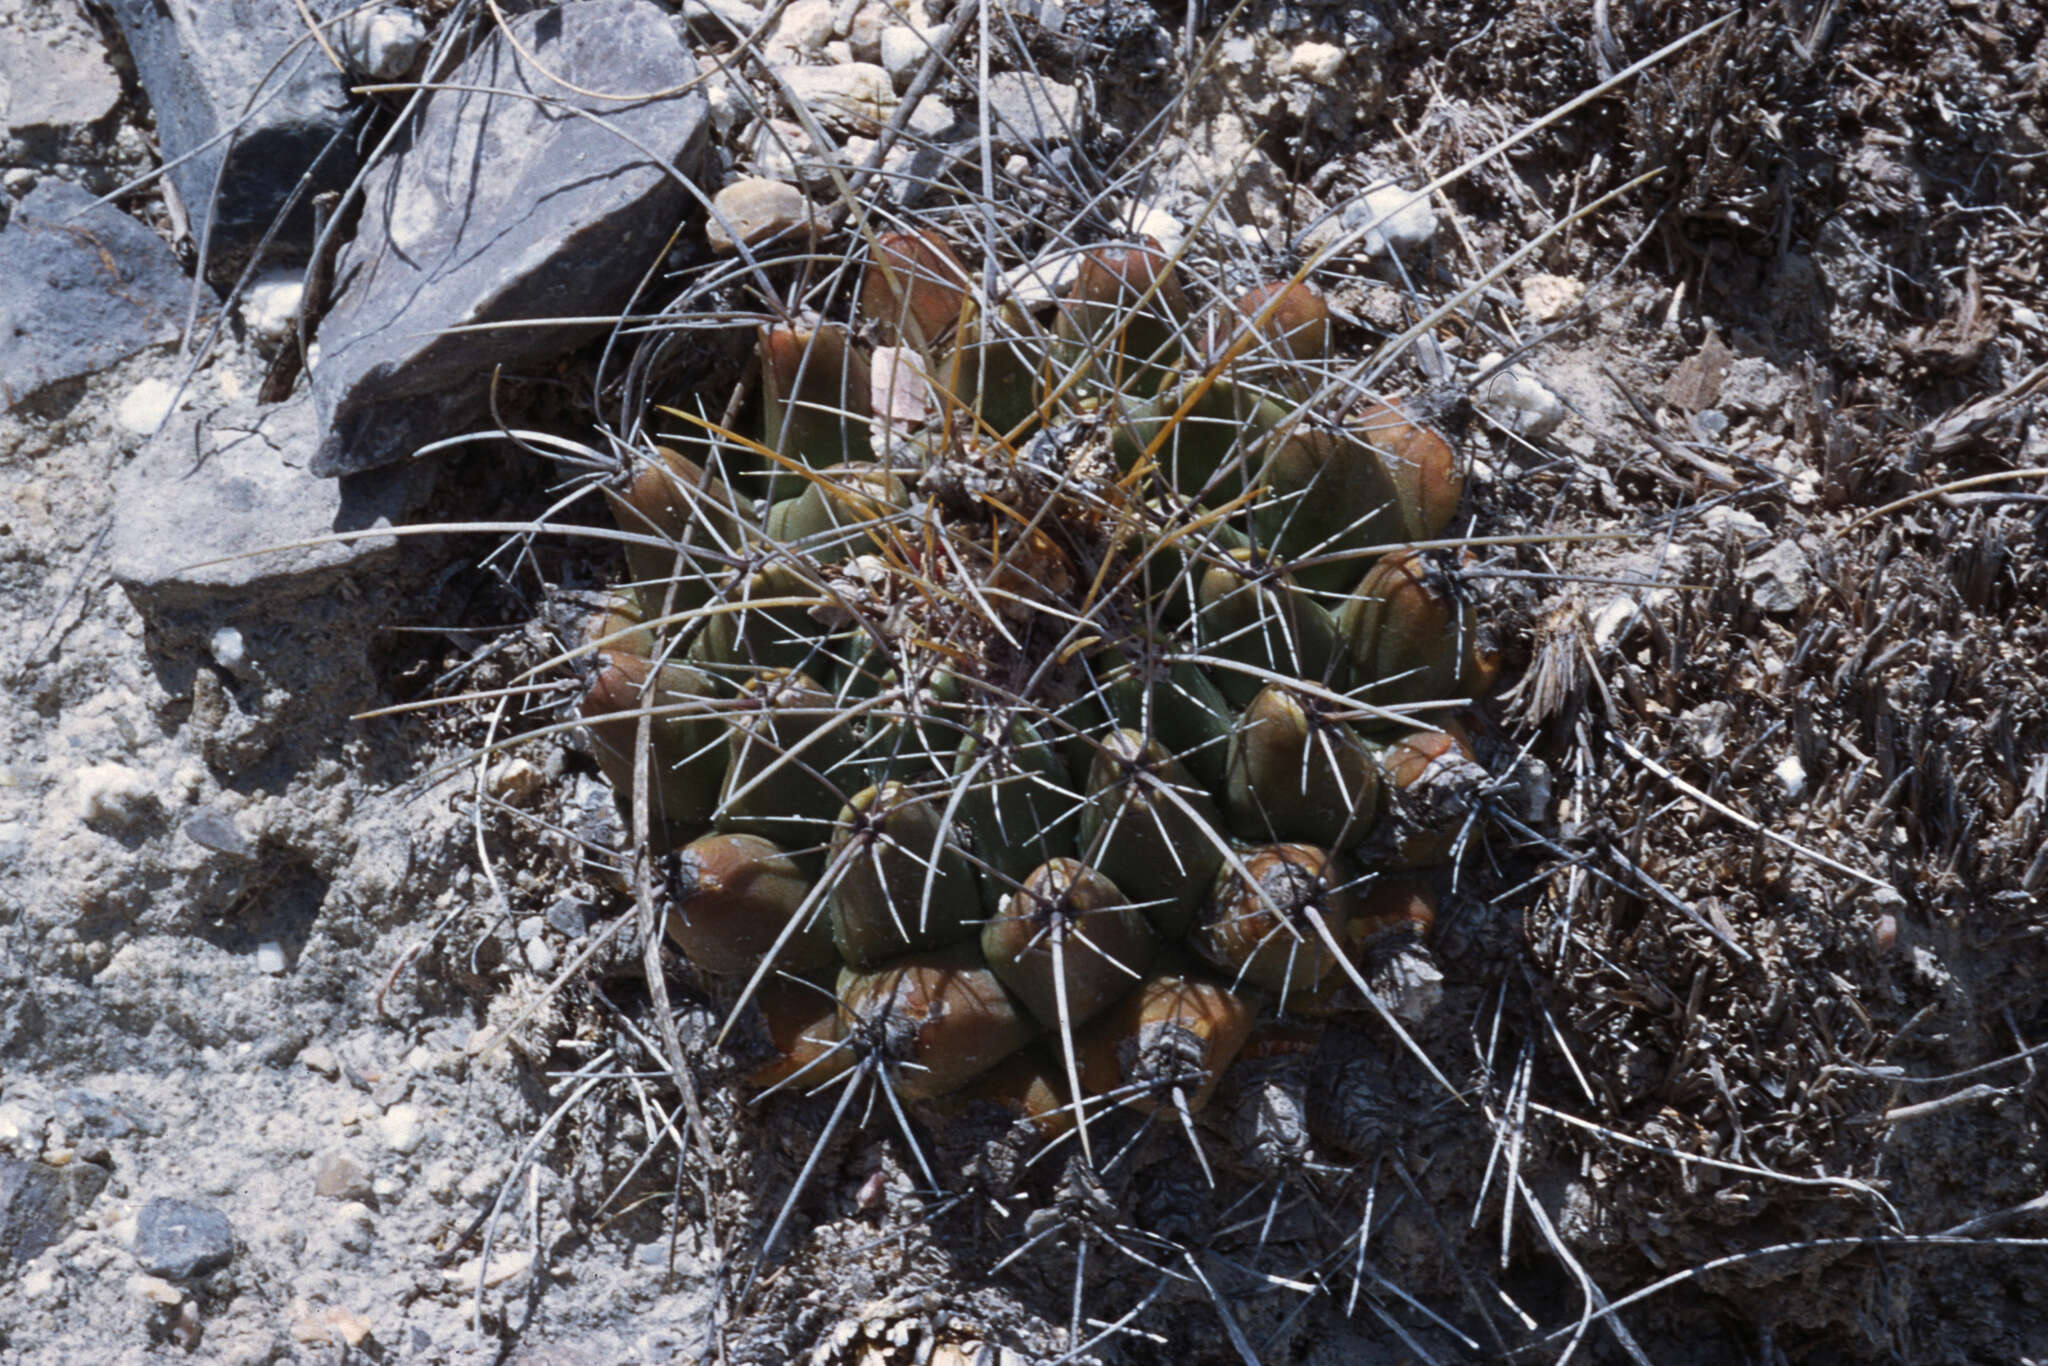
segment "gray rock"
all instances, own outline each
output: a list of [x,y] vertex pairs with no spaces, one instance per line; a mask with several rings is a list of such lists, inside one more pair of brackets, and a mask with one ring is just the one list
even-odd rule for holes
[[117,477],[110,542],[113,574],[145,613],[232,603],[238,614],[250,612],[255,601],[283,602],[322,590],[347,571],[364,569],[394,551],[395,537],[377,536],[228,559],[337,533],[388,527],[404,513],[426,476],[413,468],[372,473],[336,482],[314,477],[306,468],[314,450],[316,431],[311,401],[303,392],[286,403],[263,409],[237,403],[183,414]]
[[235,1254],[234,1232],[227,1216],[212,1207],[160,1197],[147,1203],[139,1215],[133,1252],[139,1264],[150,1274],[174,1278],[201,1276],[226,1266]]
[[29,1261],[61,1239],[74,1219],[91,1203],[109,1179],[106,1169],[95,1163],[74,1161],[60,1168],[39,1162],[0,1156],[0,1269]]
[[[294,6],[258,0],[109,0],[153,109],[162,153],[196,239],[208,228],[207,274],[217,284],[233,280],[309,168],[318,167],[271,249],[274,256],[303,258],[312,245],[312,195],[348,184],[354,169],[347,80],[310,38]],[[350,7],[345,0],[307,0],[311,11],[324,19]]]
[[255,854],[251,843],[228,814],[213,807],[203,807],[188,818],[183,825],[184,834],[196,844],[238,860],[248,860]]
[[335,36],[336,46],[355,72],[373,81],[395,81],[413,70],[427,48],[427,29],[424,20],[411,9],[393,4],[352,12],[341,23]]
[[48,179],[23,200],[0,235],[0,359],[0,411],[54,382],[94,373],[152,344],[176,337],[182,319],[188,284],[169,247],[148,228],[108,205],[87,209],[94,197],[71,183]]
[[[600,315],[621,309],[693,200],[677,178],[695,173],[706,137],[708,104],[697,91],[632,102],[575,96],[564,83],[623,94],[671,90],[694,79],[697,68],[662,11],[645,0],[572,0],[558,8],[519,16],[510,25],[532,62],[495,30],[429,101],[405,144],[367,176],[361,228],[337,263],[334,306],[323,322],[312,387],[324,424],[313,473],[346,474],[405,460],[419,445],[483,418],[492,368],[536,365],[574,348],[602,329],[549,325],[547,318]],[[448,327],[522,320],[536,325],[449,335]],[[530,91],[532,100],[480,90]]]
[[72,1135],[88,1135],[103,1139],[124,1139],[139,1133],[153,1137],[163,1135],[166,1126],[163,1120],[145,1108],[127,1101],[82,1087],[69,1087],[60,1093],[55,1115]]
[[857,62],[845,62],[821,66],[783,66],[775,72],[784,85],[789,98],[807,108],[812,115],[828,126],[869,135],[877,134],[896,109],[898,98],[889,74],[879,65]]
[[1009,72],[991,77],[986,91],[993,134],[1006,143],[1030,147],[1050,146],[1070,141],[1080,133],[1081,102],[1077,89],[1031,73]]
[[60,10],[58,23],[35,32],[0,27],[0,124],[13,137],[29,143],[32,156],[36,141],[62,137],[99,122],[114,111],[120,96],[120,82],[107,62],[97,35],[83,22],[65,22]]
[[1806,554],[1796,542],[1788,539],[1778,542],[1762,554],[1746,563],[1740,573],[1741,578],[1751,585],[1754,602],[1760,610],[1771,613],[1787,613],[1798,610],[1813,590],[1814,572]]
[[811,218],[809,202],[800,190],[790,184],[753,176],[726,186],[716,194],[706,224],[707,241],[714,251],[730,254],[740,242],[753,245],[807,223]]

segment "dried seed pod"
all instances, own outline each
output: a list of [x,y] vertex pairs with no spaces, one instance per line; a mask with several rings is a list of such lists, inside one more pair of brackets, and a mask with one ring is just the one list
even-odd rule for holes
[[1249,1036],[1257,1013],[1253,1001],[1221,984],[1171,971],[1155,971],[1088,1028],[1080,1042],[1083,1085],[1092,1096],[1116,1095],[1119,1103],[1147,1114],[1175,1090],[1180,1092],[1189,1113],[1200,1111]]
[[[760,331],[764,416],[763,445],[784,457],[815,469],[863,461],[872,457],[869,424],[872,385],[869,364],[842,325],[824,325],[814,329],[788,326],[763,327]],[[752,478],[747,491],[772,502],[801,493],[803,479],[774,462]]]
[[772,975],[762,981],[749,1000],[750,1017],[759,1022],[769,1057],[748,1071],[745,1085],[758,1090],[784,1083],[813,1088],[848,1072],[857,1060],[852,1048],[847,1045],[843,1009],[833,988],[812,981]]
[[580,713],[589,722],[594,756],[623,804],[631,805],[641,714],[648,715],[651,833],[657,854],[665,852],[713,817],[726,764],[726,722],[717,704],[725,689],[701,671],[676,662],[657,666],[642,656],[607,649],[596,656],[598,667],[580,703]]
[[1035,869],[981,930],[981,950],[990,966],[1044,1027],[1071,1030],[1128,992],[1151,964],[1158,940],[1149,922],[1108,879],[1073,859],[1057,858]]
[[1372,846],[1373,863],[1388,869],[1410,869],[1441,863],[1450,857],[1458,836],[1467,823],[1489,778],[1462,732],[1454,729],[1410,733],[1378,755],[1391,810]]
[[1433,428],[1413,421],[1397,407],[1375,401],[1349,417],[1347,424],[1380,453],[1387,473],[1397,491],[1409,540],[1427,540],[1441,536],[1456,514],[1464,485],[1453,448],[1445,437]]
[[[666,867],[667,933],[690,961],[705,972],[733,975],[752,973],[804,908],[812,883],[777,844],[750,834],[711,834],[696,839],[670,857]],[[802,974],[836,964],[837,958],[825,916],[819,912],[797,929],[777,956],[777,968]]]
[[1036,1031],[1023,1011],[971,946],[911,956],[874,971],[842,970],[838,995],[848,1017],[847,1029],[868,1055],[884,1063],[897,1094],[913,1099],[944,1096],[985,1073],[1030,1041]]
[[816,877],[822,865],[822,849],[845,802],[849,776],[843,770],[859,739],[836,699],[803,673],[766,669],[742,687],[731,713],[727,770],[715,821],[723,830],[757,834],[785,848],[807,876]]
[[890,232],[879,236],[861,279],[859,315],[875,327],[886,344],[904,346],[935,357],[940,343],[957,325],[972,319],[971,278],[949,244],[934,231]]
[[1387,554],[1368,572],[1337,617],[1352,675],[1366,701],[1383,706],[1470,696],[1480,678],[1476,609],[1421,552]]
[[871,967],[911,951],[945,945],[973,935],[981,910],[975,876],[952,841],[935,802],[893,781],[865,789],[850,800],[840,814],[831,837],[831,860],[840,871],[830,896],[832,934],[842,956],[851,964]]
[[1218,688],[1234,705],[1246,706],[1275,673],[1286,679],[1301,679],[1341,692],[1345,663],[1335,618],[1276,569],[1263,566],[1250,552],[1234,553],[1207,568],[1199,581],[1195,636],[1204,654],[1220,662],[1211,669]]
[[1234,830],[1246,839],[1306,842],[1343,851],[1354,847],[1371,833],[1379,807],[1379,771],[1369,750],[1347,724],[1326,718],[1319,709],[1282,687],[1262,688],[1240,717],[1230,743],[1225,808]]
[[1210,797],[1160,745],[1132,730],[1118,729],[1102,740],[1090,770],[1087,801],[1080,815],[1081,858],[1141,907],[1162,936],[1177,939],[1185,933],[1196,905],[1223,860],[1222,821]]
[[1189,942],[1204,958],[1239,979],[1285,995],[1313,992],[1337,966],[1328,944],[1340,942],[1357,902],[1325,850],[1305,844],[1273,844],[1246,850],[1238,857],[1243,869],[1226,866],[1218,875],[1212,895],[1205,904]]

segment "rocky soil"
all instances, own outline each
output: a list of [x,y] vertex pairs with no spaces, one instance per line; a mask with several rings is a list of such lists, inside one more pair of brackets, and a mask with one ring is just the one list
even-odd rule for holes
[[[0,15],[0,1361],[886,1362],[1563,1360],[1976,1362],[2048,1358],[2048,1000],[2048,414],[2048,73],[2038,4],[1285,3],[1185,6],[710,0],[386,7],[305,37],[296,8],[10,0]],[[1116,1197],[1049,1173],[1018,1197],[1077,1220],[1008,1267],[1029,1211],[929,1203],[905,1147],[881,1120],[826,1148],[784,1244],[756,1259],[830,1100],[745,1103],[712,1045],[716,1005],[669,962],[683,1068],[661,1039],[613,804],[573,727],[549,622],[613,572],[603,547],[520,523],[597,523],[601,508],[553,510],[567,469],[641,435],[651,404],[732,382],[735,243],[819,227],[836,258],[846,190],[900,218],[1194,236],[1222,274],[1288,265],[1350,233],[1324,283],[1361,353],[1445,306],[1378,381],[1437,405],[1470,461],[1471,527],[1568,538],[1471,552],[1510,678],[1474,721],[1502,785],[1438,944],[1450,983],[1423,1040],[1460,1083],[1452,1105],[1395,1049],[1362,1046],[1343,1071],[1380,1099],[1351,1163],[1273,1176],[1218,1119],[1218,1192],[1175,1149]],[[945,1172],[962,1171],[978,1140],[929,1124]],[[1442,178],[1441,192],[1369,232],[1385,198]],[[631,312],[672,323],[657,343],[603,320]],[[415,125],[404,116],[423,69],[444,87]],[[487,90],[535,95],[490,124]]]

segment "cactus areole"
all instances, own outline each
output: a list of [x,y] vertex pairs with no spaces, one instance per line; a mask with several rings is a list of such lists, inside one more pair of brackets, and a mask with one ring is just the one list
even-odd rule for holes
[[[836,1076],[864,1064],[906,1098],[933,1099],[973,1087],[1110,1106],[1200,1108],[1261,1012],[1323,1012],[1354,983],[1365,997],[1373,923],[1357,909],[1376,881],[1450,852],[1457,831],[1420,830],[1404,802],[1420,734],[1486,679],[1480,623],[1447,564],[1401,545],[1442,535],[1457,510],[1460,477],[1449,442],[1399,409],[1323,382],[1334,328],[1322,299],[1302,282],[1268,282],[1236,297],[1201,297],[1154,241],[1105,245],[1084,259],[1066,295],[1041,315],[977,293],[978,278],[936,231],[883,235],[870,251],[851,318],[760,327],[757,388],[735,430],[693,420],[606,490],[629,547],[626,574],[594,632],[582,711],[605,772],[628,807],[642,784],[671,938],[701,972],[740,984],[783,1057],[754,1074],[759,1085]],[[1033,1048],[1031,1089],[986,1082]]]

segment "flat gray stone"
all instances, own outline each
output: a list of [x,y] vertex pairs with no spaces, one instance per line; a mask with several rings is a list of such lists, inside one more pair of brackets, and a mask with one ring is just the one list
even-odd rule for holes
[[146,1272],[165,1277],[188,1278],[207,1274],[228,1265],[236,1251],[232,1227],[226,1215],[211,1207],[176,1199],[156,1198],[146,1204],[138,1217],[134,1248],[136,1260]]
[[[405,143],[367,177],[361,227],[338,261],[333,307],[322,324],[312,387],[323,419],[323,437],[311,469],[322,476],[368,470],[407,458],[418,446],[483,419],[493,366],[532,367],[569,351],[603,330],[550,324],[547,319],[620,311],[694,200],[679,180],[697,170],[707,133],[708,101],[697,91],[632,102],[575,95],[562,83],[619,94],[669,91],[694,79],[697,69],[665,13],[645,0],[572,0],[558,8],[519,16],[510,25],[539,70],[496,30],[431,99]],[[451,326],[525,321],[536,325],[448,335]],[[530,91],[533,100],[483,91]]]
[[[163,159],[188,215],[195,242],[209,225],[206,274],[217,284],[232,282],[303,176],[318,164],[313,181],[301,196],[271,249],[272,257],[302,259],[312,246],[312,195],[347,185],[354,172],[347,80],[310,38],[295,6],[264,0],[108,0],[154,112]],[[309,11],[325,19],[351,7],[347,0],[308,0]]]
[[1078,89],[1041,76],[1017,71],[994,75],[988,83],[987,96],[992,132],[1002,142],[1028,147],[1050,147],[1074,140],[1081,132],[1081,101]]
[[108,204],[88,209],[94,197],[72,183],[47,179],[22,201],[0,236],[0,411],[55,382],[97,372],[148,346],[178,336],[189,285],[168,245],[148,228]]
[[312,403],[303,391],[286,403],[264,408],[238,403],[182,414],[117,478],[110,546],[114,576],[145,611],[194,608],[231,600],[240,608],[256,600],[288,601],[323,589],[345,572],[367,568],[396,549],[396,537],[382,536],[272,550],[329,534],[389,527],[406,511],[412,490],[411,470],[390,471],[338,482],[316,477],[307,470],[317,439]]
[[91,1203],[109,1179],[107,1170],[95,1163],[74,1161],[61,1168],[38,1162],[0,1156],[0,1269],[28,1262],[64,1237],[75,1218]]
[[1795,612],[1813,592],[1814,572],[1807,556],[1795,541],[1785,538],[1743,566],[1739,576],[1752,586],[1753,601],[1760,610],[1775,614]]
[[114,111],[120,96],[120,81],[108,64],[97,34],[82,21],[66,22],[60,11],[60,22],[41,32],[0,27],[0,123],[11,136],[28,139],[68,133],[98,123]]

